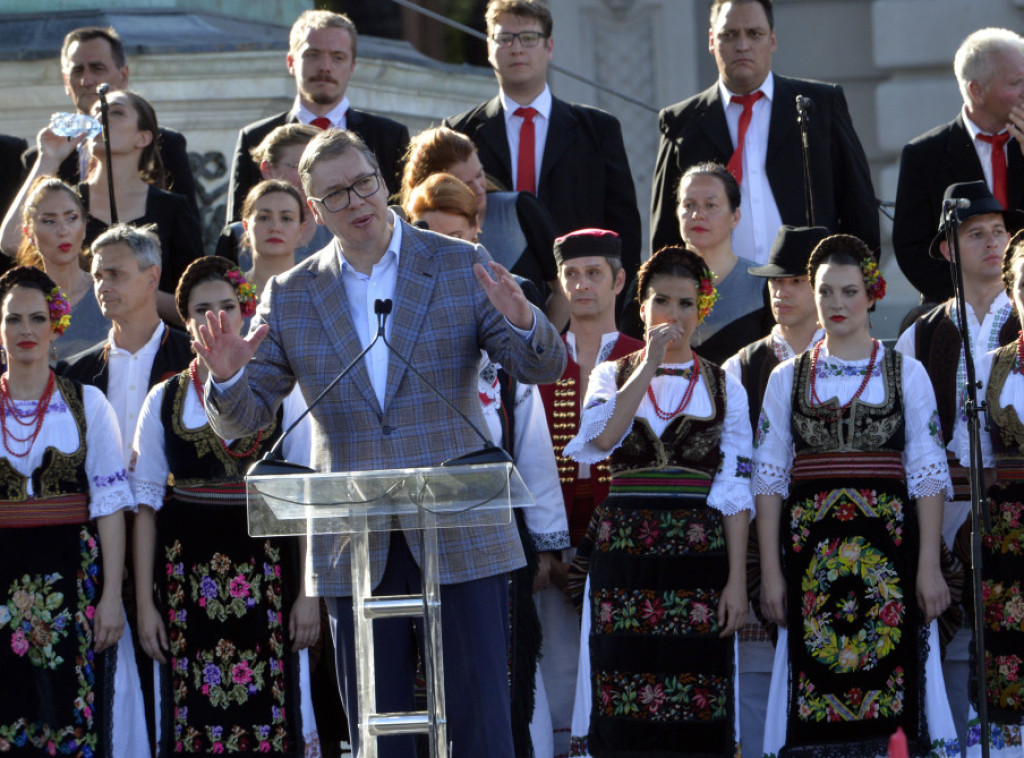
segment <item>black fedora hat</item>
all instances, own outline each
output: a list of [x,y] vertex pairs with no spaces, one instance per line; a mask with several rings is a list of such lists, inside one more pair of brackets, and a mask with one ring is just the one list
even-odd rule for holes
[[[943,198],[944,202],[951,199],[966,199],[970,203],[968,207],[955,209],[956,217],[961,223],[974,216],[998,213],[1002,215],[1007,231],[1011,236],[1024,226],[1024,213],[1015,209],[1004,209],[992,194],[984,180],[970,182],[954,183],[946,188]],[[946,260],[941,251],[940,244],[946,238],[945,213],[940,213],[938,232],[930,243],[929,256],[939,260]]]
[[780,227],[770,252],[767,265],[747,268],[749,274],[761,277],[796,277],[806,275],[808,261],[813,250],[829,233],[825,227],[799,227],[784,225]]

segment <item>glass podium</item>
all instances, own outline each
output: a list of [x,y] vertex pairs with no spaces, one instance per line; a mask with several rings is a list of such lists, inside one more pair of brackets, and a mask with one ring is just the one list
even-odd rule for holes
[[[533,506],[534,499],[511,461],[464,465],[367,471],[246,476],[248,521],[250,536],[292,536],[343,535],[350,551],[357,682],[360,705],[359,728],[362,753],[365,758],[377,758],[377,736],[426,732],[432,758],[449,756],[446,733],[437,530],[511,523],[513,508]],[[376,706],[373,619],[422,616],[425,620],[424,662],[427,686],[427,710],[407,713],[378,713]],[[407,528],[411,521],[422,533],[422,593],[418,595],[372,597],[369,561],[369,534]]]

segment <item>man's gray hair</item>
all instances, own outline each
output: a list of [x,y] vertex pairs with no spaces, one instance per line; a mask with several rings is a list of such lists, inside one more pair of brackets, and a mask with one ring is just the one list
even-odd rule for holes
[[372,151],[368,148],[363,140],[353,131],[338,129],[326,129],[314,138],[306,147],[301,157],[298,169],[304,190],[308,196],[312,196],[312,171],[316,164],[322,161],[337,157],[350,150],[355,150],[362,153],[373,170],[379,170],[379,164]]
[[993,53],[1008,51],[1017,52],[1024,56],[1024,38],[1012,31],[1002,28],[989,27],[978,30],[972,33],[962,42],[955,55],[954,62],[954,71],[964,103],[970,105],[973,101],[969,88],[970,82],[977,82],[983,86],[988,84],[994,73],[996,67],[992,59]]
[[103,248],[118,244],[125,244],[132,250],[140,271],[156,266],[162,268],[162,260],[160,240],[156,233],[154,223],[139,227],[128,224],[119,223],[110,227],[96,238],[91,245],[91,251],[93,255]]

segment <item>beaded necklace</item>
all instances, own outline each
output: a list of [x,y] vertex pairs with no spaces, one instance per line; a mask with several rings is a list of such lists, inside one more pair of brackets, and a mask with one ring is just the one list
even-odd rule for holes
[[[39,434],[55,388],[55,374],[51,369],[48,380],[41,397],[32,411],[25,413],[20,412],[10,395],[8,383],[8,376],[6,372],[0,378],[0,430],[2,434],[4,447],[9,454],[17,458],[24,458],[29,454]],[[19,426],[33,429],[27,437],[20,438],[7,428],[7,419],[9,415]],[[19,453],[12,451],[8,442],[9,438],[13,442],[28,443],[24,452]]]
[[[250,456],[256,451],[262,440],[263,432],[261,429],[257,434],[255,440],[248,450],[241,452],[232,451],[224,440],[218,437],[219,442],[227,454],[234,458],[239,459],[246,458]],[[191,382],[201,405],[205,411],[205,401],[203,388],[198,376],[198,362],[196,358],[189,365],[189,371]]]
[[873,347],[864,378],[854,395],[844,404],[840,405],[835,415],[827,414],[819,415],[818,408],[824,404],[818,396],[816,389],[816,380],[818,360],[821,346],[824,339],[815,344],[812,352],[810,372],[811,409],[817,420],[828,422],[836,421],[844,415],[846,410],[852,405],[853,401],[859,398],[867,387],[876,366],[876,359],[879,351],[880,343],[872,338]]
[[[658,418],[665,420],[670,420],[682,412],[687,406],[691,398],[697,383],[700,373],[700,363],[697,355],[693,353],[693,368],[688,383],[687,387],[679,404],[674,411],[668,412],[664,411],[658,404],[651,386],[649,385],[646,391],[647,396],[651,403]],[[660,372],[666,375],[674,375],[674,371],[668,370],[663,371],[660,368],[656,370],[656,375]]]

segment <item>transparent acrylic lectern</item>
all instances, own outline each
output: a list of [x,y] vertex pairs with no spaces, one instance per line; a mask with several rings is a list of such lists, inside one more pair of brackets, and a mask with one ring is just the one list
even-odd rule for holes
[[[512,508],[531,506],[536,502],[510,461],[468,465],[319,474],[263,475],[246,477],[249,530],[251,536],[347,535],[352,577],[357,685],[360,705],[359,730],[363,757],[377,758],[377,736],[399,734],[428,733],[432,758],[448,757],[444,689],[437,528],[468,528],[511,523]],[[427,711],[400,713],[378,713],[376,708],[374,647],[372,625],[374,618],[425,617],[424,661],[427,684]],[[369,561],[369,534],[410,526],[422,530],[422,595],[372,597]]]

